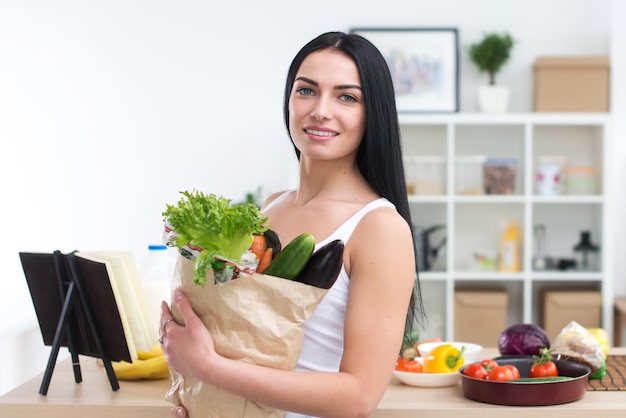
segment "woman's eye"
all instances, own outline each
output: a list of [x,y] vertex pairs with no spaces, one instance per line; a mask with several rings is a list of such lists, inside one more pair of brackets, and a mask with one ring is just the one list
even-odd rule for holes
[[305,95],[311,95],[313,94],[313,90],[309,88],[305,87],[301,87],[296,90],[296,91],[298,94]]
[[342,100],[348,102],[357,102],[357,100],[354,96],[346,94],[345,94],[341,96]]

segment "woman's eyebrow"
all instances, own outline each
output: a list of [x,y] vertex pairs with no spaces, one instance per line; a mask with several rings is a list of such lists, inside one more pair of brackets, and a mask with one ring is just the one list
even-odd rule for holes
[[361,86],[357,85],[349,84],[344,84],[346,85],[341,85],[335,86],[335,89],[355,89],[362,90]]
[[295,81],[303,81],[307,83],[311,84],[315,86],[319,86],[319,83],[313,80],[306,77],[300,76],[295,79]]
[[[362,90],[361,86],[352,84],[345,84],[341,85],[338,85],[333,88],[337,90],[348,89],[357,89]],[[297,81],[303,81],[313,85],[317,87],[319,86],[319,83],[313,80],[303,76],[301,76],[294,79]]]

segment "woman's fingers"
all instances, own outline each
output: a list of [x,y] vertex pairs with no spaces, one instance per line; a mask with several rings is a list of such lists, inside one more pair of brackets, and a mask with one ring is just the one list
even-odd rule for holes
[[173,321],[172,315],[168,305],[165,301],[161,301],[161,312],[158,341],[162,346],[167,333],[166,326],[168,323]]
[[[166,301],[162,301],[161,304],[161,318],[162,322],[163,320],[171,318],[171,312],[169,308],[168,304]],[[165,319],[164,317],[165,315]]]
[[200,320],[193,310],[193,309],[189,300],[184,293],[180,291],[176,291],[173,298],[176,305],[183,318],[185,325],[194,325]]
[[173,407],[171,410],[172,417],[177,418],[186,418],[187,416],[186,410],[184,407],[180,406],[175,406],[177,407]]

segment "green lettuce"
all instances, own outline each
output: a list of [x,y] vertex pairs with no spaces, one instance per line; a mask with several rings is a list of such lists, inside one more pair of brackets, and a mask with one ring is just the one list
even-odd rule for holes
[[183,191],[183,197],[174,205],[166,204],[166,210],[162,212],[164,219],[174,231],[176,245],[180,248],[186,245],[203,248],[195,262],[194,283],[204,286],[206,279],[206,270],[216,265],[215,257],[219,256],[238,263],[245,251],[250,248],[255,234],[262,234],[268,229],[265,225],[267,218],[263,218],[259,207],[251,203],[239,203],[233,204],[230,199],[213,194],[208,195],[198,191],[191,192]]

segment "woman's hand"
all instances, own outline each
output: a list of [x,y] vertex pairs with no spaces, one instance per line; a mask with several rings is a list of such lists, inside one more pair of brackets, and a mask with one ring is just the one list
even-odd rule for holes
[[207,375],[205,371],[210,368],[211,360],[217,358],[219,354],[215,352],[213,339],[205,325],[192,309],[189,299],[180,291],[176,291],[173,299],[176,306],[183,318],[183,324],[177,324],[174,320],[171,312],[166,302],[162,302],[161,309],[161,320],[162,328],[160,332],[161,345],[169,365],[178,372],[183,375],[206,381]]
[[[174,302],[183,317],[184,325],[178,325],[173,319],[172,314],[166,302],[162,302],[161,309],[161,324],[164,324],[160,332],[161,345],[169,365],[180,373],[187,376],[194,376],[194,371],[198,371],[198,366],[204,363],[197,357],[216,355],[212,337],[198,316],[194,312],[188,299],[182,292],[178,291],[174,296]],[[172,418],[187,418],[187,410],[182,406],[176,406],[171,409]]]

